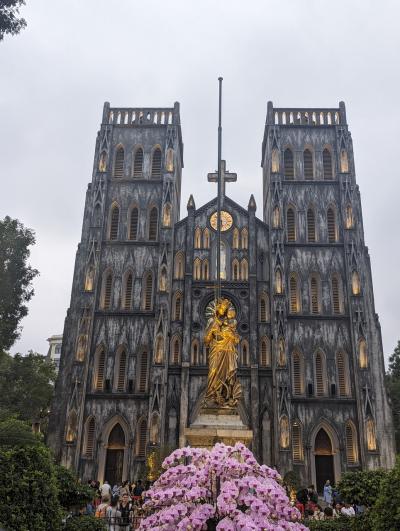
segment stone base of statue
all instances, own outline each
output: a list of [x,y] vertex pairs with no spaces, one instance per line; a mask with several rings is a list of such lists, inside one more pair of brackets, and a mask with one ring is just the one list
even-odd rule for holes
[[218,441],[231,446],[240,441],[249,447],[253,438],[253,431],[249,429],[243,422],[236,409],[226,408],[217,408],[207,407],[201,409],[197,417],[192,423],[189,428],[185,428],[185,435],[187,444],[193,447],[212,448]]

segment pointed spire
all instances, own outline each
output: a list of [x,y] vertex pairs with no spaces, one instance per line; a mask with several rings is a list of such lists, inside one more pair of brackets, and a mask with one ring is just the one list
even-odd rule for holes
[[194,199],[192,194],[191,194],[188,201],[187,206],[187,210],[194,210],[196,208],[195,205]]
[[253,194],[251,194],[250,199],[248,205],[248,210],[251,210],[256,211],[257,207]]

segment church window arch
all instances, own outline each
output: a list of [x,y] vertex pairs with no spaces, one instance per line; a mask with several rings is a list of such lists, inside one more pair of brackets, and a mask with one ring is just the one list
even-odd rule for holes
[[344,173],[348,173],[349,171],[349,166],[347,150],[343,148],[342,148],[340,152],[340,162],[341,172]]
[[95,270],[94,266],[91,264],[87,267],[86,271],[85,280],[85,285],[84,287],[85,291],[89,292],[93,291],[94,283]]
[[164,339],[162,334],[161,333],[157,335],[155,343],[154,354],[154,361],[156,364],[160,364],[164,362]]
[[286,347],[285,340],[281,335],[278,339],[278,365],[283,368],[286,364]]
[[114,202],[111,207],[110,214],[109,229],[109,233],[108,235],[110,240],[114,241],[118,239],[119,227],[119,222],[120,210],[118,204]]
[[114,380],[115,382],[114,386],[116,391],[119,392],[125,391],[126,385],[126,379],[127,359],[127,355],[125,349],[121,348],[117,354],[116,359],[116,367]]
[[339,396],[342,397],[346,397],[350,395],[350,389],[348,376],[349,372],[348,361],[347,356],[345,352],[342,351],[337,353],[336,358],[336,363],[337,377]]
[[292,454],[294,462],[302,462],[304,458],[303,444],[302,437],[302,428],[300,422],[296,419],[292,424]]
[[281,294],[283,293],[283,289],[282,274],[280,268],[277,268],[275,272],[275,293],[277,294]]
[[347,204],[346,206],[345,213],[345,225],[346,229],[352,229],[354,225],[353,210],[351,204]]
[[232,242],[232,248],[235,249],[239,249],[239,230],[235,227],[233,231]]
[[376,431],[375,427],[375,423],[372,417],[368,417],[366,421],[366,430],[367,446],[367,450],[370,451],[377,451]]
[[300,293],[298,277],[296,273],[291,273],[289,279],[289,287],[290,295],[289,299],[290,307],[290,313],[300,313]]
[[209,280],[209,263],[207,259],[204,259],[202,263],[202,279],[205,280]]
[[318,274],[314,273],[310,275],[310,282],[309,286],[310,292],[310,309],[312,314],[317,314],[321,313],[321,297],[320,293],[321,289],[320,282],[320,278]]
[[295,210],[293,206],[289,206],[286,213],[286,219],[287,241],[290,242],[295,242],[297,237],[296,232],[296,215]]
[[355,269],[352,273],[352,294],[355,295],[360,295],[361,291],[361,289],[360,278],[358,273]]
[[324,180],[332,180],[333,178],[333,167],[332,154],[330,150],[331,149],[325,148],[323,151],[323,176]]
[[174,295],[173,306],[173,316],[174,320],[179,321],[182,319],[182,295],[180,291],[176,291]]
[[164,204],[163,211],[163,216],[162,218],[164,227],[171,227],[172,223],[172,207],[170,203],[168,202]]
[[274,173],[278,173],[279,171],[279,151],[276,147],[272,149],[271,158],[271,172]]
[[361,338],[358,343],[359,364],[360,369],[364,369],[368,368],[368,355],[367,346],[366,342],[364,338]]
[[148,352],[147,348],[142,348],[139,357],[138,385],[138,393],[146,393],[148,389]]
[[161,151],[160,147],[156,146],[152,153],[151,175],[152,178],[160,178],[161,176],[161,161],[162,163]]
[[194,280],[201,280],[201,260],[198,258],[197,257],[194,261],[193,268],[193,276]]
[[262,339],[261,337],[260,348],[260,365],[263,367],[267,367],[271,365],[271,354],[270,341],[268,337],[263,337]]
[[73,410],[75,409],[71,410],[68,416],[67,427],[65,439],[67,443],[73,443],[76,441],[77,437],[77,427],[78,423],[77,414],[75,410]]
[[278,205],[275,205],[274,210],[273,208],[272,223],[273,228],[279,228],[281,224],[280,215],[280,209]]
[[119,146],[116,151],[115,157],[114,168],[114,177],[117,178],[122,178],[124,175],[124,162],[125,154],[123,146]]
[[268,322],[270,318],[269,311],[269,298],[267,294],[265,293],[261,293],[260,297],[259,308],[259,321],[262,322]]
[[241,272],[241,280],[244,281],[248,281],[248,264],[247,259],[242,259],[240,266]]
[[150,210],[149,214],[148,237],[149,241],[155,241],[157,240],[158,230],[158,212],[157,207],[153,206]]
[[313,154],[311,150],[307,148],[306,148],[303,153],[303,160],[304,176],[305,180],[313,180],[314,178],[314,171]]
[[315,393],[317,397],[325,396],[327,393],[327,380],[326,361],[324,353],[318,350],[315,355],[314,361],[315,387]]
[[112,271],[108,269],[104,272],[103,277],[102,285],[101,300],[101,308],[104,310],[111,310],[112,300],[113,276]]
[[160,292],[164,292],[168,291],[168,290],[167,269],[165,265],[163,265],[160,270],[159,281],[159,290]]
[[94,449],[95,435],[95,418],[92,416],[87,419],[85,424],[84,437],[84,446],[83,451],[84,457],[89,459],[93,458]]
[[177,365],[180,363],[181,351],[181,340],[180,336],[176,335],[172,338],[171,345],[171,364],[173,365]]
[[232,262],[232,279],[233,281],[237,281],[240,279],[239,268],[239,262],[235,257]]
[[145,418],[141,418],[138,422],[136,432],[136,457],[143,460],[146,456],[147,436],[147,423]]
[[327,211],[327,219],[328,239],[329,243],[334,243],[337,241],[338,237],[337,230],[336,213],[336,209],[332,206],[330,206]]
[[293,152],[290,148],[286,148],[284,152],[284,175],[285,179],[289,180],[293,180],[294,178],[294,159]]
[[129,240],[136,241],[138,238],[138,225],[139,213],[137,205],[130,208],[129,217]]
[[147,272],[144,276],[143,280],[142,297],[142,304],[143,310],[148,311],[152,310],[153,300],[153,276],[151,272]]
[[334,314],[339,314],[343,312],[343,303],[342,288],[342,284],[340,276],[336,273],[334,273],[331,278],[332,300],[332,308]]
[[241,248],[244,249],[248,249],[248,232],[246,228],[243,228],[241,232]]
[[279,439],[280,445],[281,448],[285,449],[289,448],[290,441],[289,426],[289,421],[287,416],[286,415],[282,415],[279,422],[280,431],[280,435]]
[[87,338],[86,334],[80,334],[78,337],[75,357],[76,361],[83,362],[85,358],[86,354],[87,344]]
[[155,412],[154,412],[151,417],[150,424],[150,444],[152,445],[156,445],[159,443],[160,435],[160,429],[161,421],[159,413]]
[[176,253],[175,257],[174,278],[180,280],[184,278],[184,257],[183,253],[180,251]]
[[95,391],[104,391],[105,369],[105,352],[103,347],[101,347],[95,352],[94,369],[94,379],[93,386]]
[[207,249],[210,248],[210,232],[208,228],[205,228],[203,231],[203,248]]
[[295,349],[292,356],[292,374],[293,390],[293,394],[298,396],[304,394],[304,387],[305,389],[304,380],[304,359],[302,353]]
[[167,172],[171,172],[170,173],[174,171],[174,152],[172,148],[168,148],[166,154],[166,168]]
[[132,308],[133,292],[133,274],[130,270],[125,273],[123,283],[123,294],[122,298],[123,304],[123,309],[126,310],[131,310]]
[[99,163],[98,168],[99,172],[106,172],[107,162],[107,155],[106,151],[102,151],[99,158]]
[[348,465],[354,465],[358,463],[358,455],[357,438],[357,434],[356,429],[352,421],[348,421],[345,428],[346,450],[346,460]]
[[311,243],[317,242],[316,241],[316,219],[315,212],[314,208],[310,207],[309,207],[307,211],[307,241]]
[[246,366],[250,365],[249,348],[248,340],[244,339],[241,342],[240,354],[241,356],[240,357],[241,365]]
[[194,239],[194,248],[196,249],[200,249],[201,247],[201,230],[198,226],[195,230]]
[[141,147],[137,147],[134,153],[133,175],[133,177],[139,178],[143,176],[143,163],[144,157],[143,148]]
[[191,349],[191,364],[194,365],[200,365],[200,347],[198,339],[194,339],[192,340]]

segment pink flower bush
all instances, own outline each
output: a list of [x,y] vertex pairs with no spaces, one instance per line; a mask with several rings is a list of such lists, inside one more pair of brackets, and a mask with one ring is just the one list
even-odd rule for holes
[[212,450],[193,448],[188,447],[176,450],[163,461],[165,471],[146,494],[146,501],[144,506],[151,514],[142,521],[139,530],[144,531],[150,530],[161,531],[195,531],[206,530],[216,525],[218,531],[256,530],[297,531],[308,530],[300,522],[301,515],[297,509],[291,506],[284,489],[279,483],[280,477],[277,471],[265,465],[259,465],[250,450],[240,442],[232,447],[218,442]]

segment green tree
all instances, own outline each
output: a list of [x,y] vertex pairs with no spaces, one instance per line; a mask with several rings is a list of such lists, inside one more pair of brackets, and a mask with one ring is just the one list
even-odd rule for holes
[[1,0],[0,5],[0,41],[4,39],[5,34],[9,34],[14,35],[19,33],[22,29],[26,27],[26,22],[23,18],[19,18],[19,10],[22,5],[25,5],[25,0]]
[[87,485],[81,483],[73,471],[66,468],[60,465],[56,465],[55,468],[58,486],[59,488],[59,500],[62,507],[67,511],[77,507],[77,509],[87,506],[85,505],[95,497],[95,492]]
[[0,446],[9,446],[24,445],[28,444],[33,445],[40,443],[40,438],[34,434],[30,425],[23,421],[13,418],[8,418],[0,422]]
[[391,403],[393,418],[397,451],[400,452],[400,340],[398,343],[392,354],[389,358],[389,368],[386,379],[387,388]]
[[[30,229],[26,228],[17,220],[6,216],[4,220],[0,220],[0,351],[7,351],[21,334],[19,324],[22,318],[26,316],[28,311],[26,304],[33,295],[32,281],[39,272],[26,263],[30,254],[29,247],[35,243],[34,232]],[[1,39],[1,27],[2,8],[0,8],[0,41]]]
[[369,470],[350,472],[344,474],[338,485],[338,489],[343,499],[349,503],[371,507],[375,502],[379,493],[383,479],[387,477],[387,472],[384,470],[378,469],[376,470]]
[[400,457],[398,457],[394,468],[388,472],[382,483],[379,496],[371,512],[373,523],[372,529],[375,531],[398,531],[400,528]]
[[48,415],[56,377],[55,366],[46,357],[36,353],[30,352],[26,357],[18,354],[13,357],[2,352],[0,356],[0,396],[0,415],[3,419],[7,417],[14,417],[31,422],[39,422],[42,426],[46,422]]

